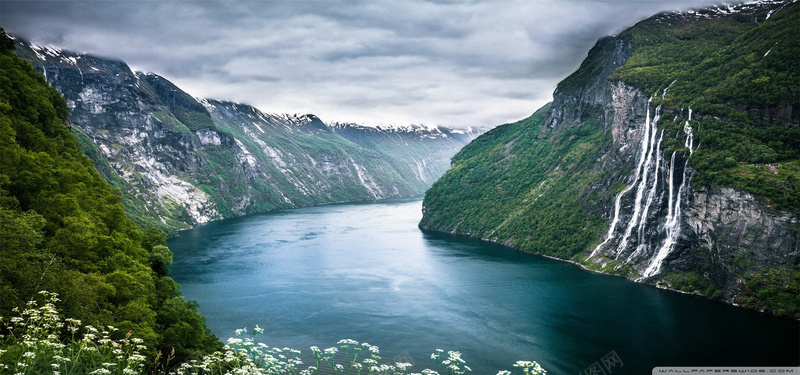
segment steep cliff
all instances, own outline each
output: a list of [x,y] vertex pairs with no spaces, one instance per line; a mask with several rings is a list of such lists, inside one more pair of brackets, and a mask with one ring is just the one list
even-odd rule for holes
[[772,1],[653,16],[615,37],[601,38],[578,70],[558,85],[552,103],[524,121],[498,127],[475,140],[454,157],[454,166],[426,194],[421,228],[483,238],[521,249],[577,262],[590,269],[616,274],[657,286],[694,293],[782,315],[800,317],[800,199],[800,143],[799,82],[796,57],[800,50],[800,4]]
[[[195,99],[164,78],[151,73],[135,73],[123,62],[34,45],[18,39],[17,54],[30,61],[67,100],[70,110],[71,128],[102,175],[123,193],[126,211],[141,227],[156,225],[167,232],[216,219],[275,209],[330,203],[422,195],[434,180],[444,173],[453,154],[472,139],[470,135],[438,130],[417,129],[413,131],[394,129],[375,130],[356,126],[329,126],[313,115],[281,115],[264,113],[248,105],[211,100]],[[396,138],[403,142],[384,142]]]

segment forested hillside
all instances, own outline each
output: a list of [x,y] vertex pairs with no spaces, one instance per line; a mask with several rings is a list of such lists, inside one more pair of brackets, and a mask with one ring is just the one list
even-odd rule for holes
[[221,344],[206,328],[204,319],[191,303],[184,301],[176,283],[166,275],[173,255],[165,245],[165,234],[153,229],[142,231],[126,217],[118,190],[113,189],[96,171],[92,162],[79,149],[68,118],[69,112],[64,98],[28,63],[13,54],[14,43],[0,28],[0,316],[8,318],[13,308],[23,306],[41,290],[58,293],[63,301],[57,306],[66,318],[79,319],[84,323],[118,328],[116,340],[131,331],[153,352],[147,353],[153,359],[157,349],[169,354],[173,347],[178,359],[219,348]]
[[552,103],[525,120],[501,126],[479,137],[454,157],[454,166],[426,194],[421,228],[471,236],[505,244],[515,248],[577,262],[590,269],[621,275],[642,282],[697,294],[780,315],[800,317],[800,216],[800,65],[800,3],[788,1],[765,1],[755,3],[660,14],[634,25],[617,36],[600,39],[577,71],[558,84]]

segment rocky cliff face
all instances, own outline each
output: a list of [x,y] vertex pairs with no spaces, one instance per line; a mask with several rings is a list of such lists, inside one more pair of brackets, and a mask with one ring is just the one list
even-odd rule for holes
[[[557,90],[553,107],[546,120],[550,127],[566,126],[593,118],[602,122],[613,139],[610,148],[600,156],[600,170],[634,171],[629,174],[608,174],[588,189],[589,194],[607,195],[615,181],[624,183],[624,188],[614,196],[614,205],[586,205],[595,213],[607,210],[605,216],[611,221],[601,243],[590,251],[587,258],[577,257],[587,266],[619,273],[636,280],[665,287],[704,294],[736,303],[747,304],[746,298],[755,294],[746,284],[763,273],[783,275],[774,283],[786,293],[797,285],[797,271],[800,266],[800,233],[797,228],[800,216],[790,211],[776,211],[768,207],[765,200],[743,191],[721,186],[693,186],[691,182],[694,171],[688,162],[700,146],[694,139],[695,130],[702,125],[705,114],[693,113],[691,108],[665,108],[671,84],[649,96],[640,89],[612,79],[613,70],[625,64],[631,53],[630,38],[623,36],[613,41],[613,50],[608,51],[600,68],[577,91]],[[732,14],[752,17],[755,23],[787,5],[775,2],[731,8],[726,12],[704,12],[702,17],[722,17]],[[662,23],[675,22],[675,18],[699,18],[696,14],[674,15],[662,15]],[[665,153],[665,136],[676,140],[679,147]],[[610,49],[611,41],[601,41],[596,48]],[[679,124],[676,131],[668,127],[669,121]],[[798,126],[787,118],[786,126]],[[689,278],[695,285],[686,285]]]
[[133,73],[124,62],[31,45],[19,39],[16,53],[32,63],[67,100],[71,113],[71,127],[105,178],[122,191],[128,214],[142,226],[157,224],[163,229],[174,230],[211,220],[274,209],[338,202],[420,196],[448,166],[452,155],[471,139],[472,135],[436,130],[373,129],[354,126],[328,126],[315,116],[267,114],[247,105],[220,101],[195,99],[162,77],[147,73]]
[[[731,89],[715,97],[711,94],[723,89],[712,79],[679,73],[687,68],[682,59],[720,63],[708,59],[724,45],[738,41],[752,50],[728,53],[726,64],[738,67],[737,76],[752,73],[742,61],[754,64],[772,51],[753,47],[753,40],[765,41],[774,36],[795,34],[798,5],[787,2],[772,1],[656,16],[617,36],[599,40],[578,71],[559,84],[550,108],[518,123],[505,125],[483,135],[454,157],[455,165],[426,195],[421,228],[483,238],[524,250],[571,260],[596,271],[616,274],[661,287],[692,293],[782,315],[800,317],[800,227],[797,207],[777,210],[772,200],[743,190],[708,182],[712,173],[739,175],[761,169],[775,175],[781,170],[791,175],[771,187],[796,192],[793,165],[800,149],[785,148],[782,164],[752,164],[758,158],[746,153],[749,163],[733,162],[733,153],[719,152],[719,133],[712,126],[727,127],[727,132],[757,132],[772,125],[775,132],[794,132],[800,125],[792,109],[781,111],[783,117],[767,115],[772,103],[789,103],[784,97],[742,98]],[[670,40],[687,50],[710,51],[704,56],[681,52],[664,58],[654,55],[654,45]],[[708,161],[712,154],[727,156],[725,168],[712,171]],[[772,17],[780,17],[783,26],[756,28]],[[729,101],[708,103],[708,98],[725,97]],[[707,98],[691,97],[704,90]],[[705,183],[692,183],[700,175]],[[671,71],[671,63],[683,67]],[[736,183],[735,178],[717,180]],[[538,163],[520,158],[537,158]],[[721,33],[712,36],[707,29]]]
[[693,171],[688,162],[698,145],[693,140],[692,124],[698,125],[687,111],[680,111],[672,116],[688,115],[683,128],[675,137],[684,145],[685,151],[663,152],[665,130],[657,126],[663,113],[660,105],[654,105],[638,90],[617,82],[608,86],[608,101],[604,112],[613,141],[610,148],[611,153],[602,155],[601,170],[633,170],[629,175],[609,174],[587,190],[595,194],[607,195],[615,181],[624,182],[624,188],[614,196],[614,205],[587,205],[590,209],[611,221],[602,241],[581,261],[586,265],[620,273],[636,280],[668,287],[681,282],[673,276],[683,274],[702,275],[708,282],[706,289],[712,286],[721,292],[716,297],[736,302],[744,286],[743,275],[754,268],[765,270],[782,269],[797,269],[800,252],[800,233],[797,229],[800,217],[792,212],[769,209],[764,201],[749,193],[728,187],[712,186],[691,186]]

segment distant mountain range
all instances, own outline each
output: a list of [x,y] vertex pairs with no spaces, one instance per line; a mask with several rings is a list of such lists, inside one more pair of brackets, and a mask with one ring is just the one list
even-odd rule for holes
[[366,127],[353,124],[327,124],[313,115],[269,114],[245,104],[194,98],[164,78],[150,73],[133,72],[124,62],[35,45],[17,38],[17,54],[27,60],[68,100],[72,129],[101,174],[123,193],[126,212],[142,227],[153,225],[170,232],[211,220],[276,209],[329,203],[420,196],[449,168],[452,156],[479,133],[441,127],[397,126]]

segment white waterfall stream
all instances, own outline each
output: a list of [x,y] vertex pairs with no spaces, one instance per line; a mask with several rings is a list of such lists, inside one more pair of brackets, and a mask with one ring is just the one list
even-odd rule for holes
[[689,108],[689,113],[688,120],[685,122],[683,130],[687,135],[684,146],[689,149],[690,155],[692,155],[693,151],[693,135],[692,128],[689,121],[692,121],[692,110],[693,109]]
[[617,250],[617,256],[628,247],[628,243],[634,228],[640,223],[640,215],[642,215],[644,193],[648,190],[649,176],[651,169],[656,178],[653,179],[653,185],[657,180],[657,173],[658,165],[655,165],[653,159],[657,146],[660,152],[660,138],[658,143],[655,138],[656,132],[656,124],[660,118],[661,105],[657,106],[652,121],[649,117],[649,109],[648,112],[648,118],[646,122],[645,137],[651,138],[645,142],[643,146],[643,151],[646,155],[643,168],[636,171],[640,173],[637,178],[638,182],[634,205],[634,211],[626,229],[625,233]]
[[624,195],[635,187],[638,180],[638,176],[642,173],[642,169],[647,155],[648,146],[650,138],[649,134],[650,130],[650,103],[653,98],[649,98],[646,110],[646,116],[645,133],[642,138],[642,144],[641,153],[637,163],[636,175],[637,179],[632,184],[627,186],[624,190],[619,193],[616,198],[615,203],[614,217],[611,224],[605,239],[601,244],[596,247],[590,255],[590,257],[594,257],[598,251],[606,245],[610,240],[614,238],[614,234],[619,221],[619,215],[621,207],[621,200]]
[[625,262],[629,263],[631,259],[647,249],[648,242],[646,241],[645,236],[646,222],[650,208],[656,196],[659,179],[658,171],[659,171],[661,164],[661,145],[663,138],[663,130],[662,130],[657,143],[655,155],[656,155],[652,177],[652,182],[648,182],[650,187],[645,205],[639,221],[637,234],[638,244],[636,251],[631,254]]
[[[681,231],[680,223],[681,207],[681,203],[684,189],[688,180],[687,175],[688,157],[685,159],[684,164],[681,183],[678,189],[677,194],[673,202],[673,190],[675,155],[674,151],[671,158],[669,182],[669,195],[668,214],[663,228],[668,235],[645,270],[642,276],[645,278],[657,274],[660,270],[664,260],[673,250]],[[689,119],[685,122],[683,130],[686,135],[686,139],[684,145],[688,148],[690,156],[693,154],[693,134],[690,122],[692,114],[691,109],[689,111]]]
[[[676,188],[675,167],[677,151],[672,152],[667,173],[659,174],[665,161],[662,155],[663,130],[658,132],[657,124],[661,116],[661,105],[656,106],[652,119],[650,109],[651,98],[648,103],[640,150],[633,182],[618,194],[615,199],[613,219],[603,242],[592,251],[590,257],[594,257],[611,242],[617,234],[622,210],[622,199],[630,191],[635,189],[635,195],[631,212],[616,248],[612,254],[616,259],[625,254],[632,243],[636,243],[636,249],[627,256],[625,263],[629,264],[650,249],[657,248],[646,262],[647,266],[642,277],[650,277],[660,272],[663,262],[673,250],[680,235],[681,200],[688,180],[687,175],[688,155],[684,160],[680,185]],[[652,209],[657,208],[665,198],[667,201],[667,216],[657,227],[658,236],[662,241],[648,241],[648,218]],[[689,119],[684,123],[683,130],[686,136],[684,146],[688,151],[690,156],[693,152],[692,112],[689,108]],[[659,181],[666,179],[664,189],[668,192],[666,198],[663,192],[659,195]]]
[[610,240],[614,238],[614,233],[619,220],[619,215],[622,197],[635,186],[633,185],[629,185],[621,192],[616,196],[615,203],[614,216],[611,224],[603,242],[594,249],[590,255],[590,257],[594,257],[598,251],[604,247]]

